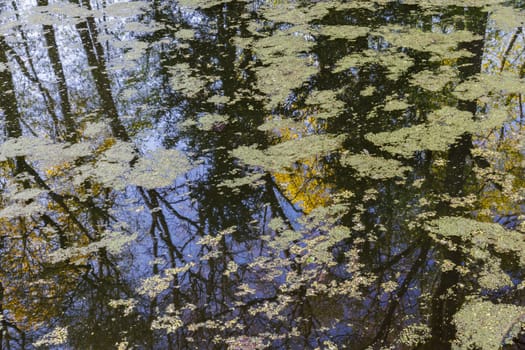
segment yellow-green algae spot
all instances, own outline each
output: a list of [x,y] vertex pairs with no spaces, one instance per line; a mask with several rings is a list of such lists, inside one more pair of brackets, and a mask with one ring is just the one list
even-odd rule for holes
[[481,37],[468,31],[462,30],[455,31],[451,33],[435,32],[428,32],[413,28],[409,28],[397,25],[388,25],[378,29],[374,34],[381,36],[393,46],[413,49],[418,51],[429,52],[442,57],[448,57],[452,51],[456,50],[459,43],[472,41],[482,39]]
[[194,29],[182,28],[183,29],[179,29],[174,33],[174,37],[180,40],[188,41],[193,39],[195,35],[195,31]]
[[207,81],[197,76],[195,70],[192,69],[189,64],[185,63],[180,63],[169,68],[171,77],[170,82],[173,89],[178,92],[184,94],[189,97],[194,97],[206,87]]
[[[64,24],[75,24],[89,16],[93,16],[93,12],[86,9],[81,8],[77,5],[69,3],[64,3],[59,5],[57,4],[36,7],[31,9],[26,19],[27,23],[33,25],[56,25],[58,21]],[[7,25],[5,24],[0,27],[3,32],[9,29],[17,23],[18,26],[24,22],[20,21],[10,21]]]
[[318,2],[305,6],[300,6],[296,1],[285,1],[282,3],[276,3],[272,6],[265,6],[261,7],[260,11],[265,18],[276,23],[288,23],[298,25],[306,24],[314,20],[323,18],[331,8],[335,7],[335,4],[328,2]]
[[393,50],[378,51],[369,49],[359,53],[355,53],[344,57],[336,62],[334,72],[337,73],[345,71],[351,68],[366,66],[372,64],[378,64],[386,68],[388,72],[387,76],[389,79],[396,80],[411,67],[413,66],[413,59],[404,53]]
[[335,1],[334,4],[334,10],[339,11],[351,10],[358,9],[365,9],[371,11],[377,10],[376,9],[376,5],[371,1],[364,1],[358,0],[360,1],[355,1],[340,3],[335,4]]
[[57,326],[49,332],[45,334],[40,337],[34,342],[31,344],[35,347],[38,348],[42,347],[47,348],[51,346],[60,346],[67,343],[68,339],[68,327],[63,327]]
[[513,305],[505,304],[495,304],[489,301],[474,300],[466,303],[454,317],[454,322],[457,329],[457,338],[453,343],[453,349],[462,350],[472,349],[489,350],[499,349],[507,342],[511,341],[512,337],[517,336],[520,330],[520,324],[523,320],[525,313],[525,308]]
[[291,56],[286,56],[281,58],[278,62],[266,67],[260,67],[256,69],[257,75],[257,88],[269,98],[267,105],[268,108],[272,108],[285,101],[293,89],[298,88],[310,77],[318,72],[317,68],[310,64],[303,58]]
[[312,135],[277,144],[272,146],[265,150],[260,150],[253,146],[242,146],[232,151],[232,155],[240,160],[245,164],[250,166],[261,167],[266,170],[276,172],[280,172],[284,171],[298,161],[314,157],[321,157],[341,148],[344,136],[335,137],[331,135]]
[[263,38],[253,43],[253,49],[263,65],[255,69],[257,76],[257,80],[256,87],[262,92],[269,97],[268,107],[272,108],[283,102],[288,96],[293,89],[297,88],[312,75],[319,71],[307,57],[301,57],[301,54],[307,53],[311,48],[313,43],[307,39],[304,33],[297,31],[292,28],[285,31],[278,31],[274,35]]
[[443,0],[427,0],[423,1],[417,0],[404,0],[403,3],[408,4],[412,4],[420,6],[424,8],[431,8],[435,7],[438,8],[450,6],[465,7],[484,7],[488,5],[500,4],[504,2],[504,0]]
[[[4,142],[0,147],[0,161],[5,161],[9,158],[20,157],[26,156],[31,160],[41,160],[52,161],[55,154],[59,154],[63,146],[59,144],[55,144],[49,140],[46,140],[42,138],[38,138],[22,136],[17,138],[11,138]],[[61,161],[59,160],[52,163],[59,164]]]
[[218,186],[221,187],[225,187],[230,189],[234,191],[243,186],[251,186],[252,188],[256,188],[261,185],[265,183],[264,179],[265,173],[254,173],[252,174],[248,174],[244,176],[240,177],[236,177],[232,179],[228,179],[221,182]]
[[60,248],[49,254],[47,258],[48,262],[53,263],[57,263],[68,260],[75,260],[71,263],[85,264],[84,260],[85,256],[95,253],[102,249],[104,249],[111,254],[117,254],[121,253],[125,246],[136,240],[138,236],[137,234],[126,234],[121,232],[109,231],[105,231],[102,235],[102,237],[99,241],[93,242],[85,246],[79,247]]
[[459,248],[467,256],[466,267],[477,277],[476,281],[480,288],[486,290],[499,290],[505,287],[512,287],[513,283],[510,277],[501,267],[501,259],[494,254],[510,254],[521,266],[525,266],[525,240],[520,232],[508,230],[497,224],[481,222],[471,219],[459,217],[443,217],[429,222],[427,227],[432,238],[442,244],[461,241]]
[[190,164],[186,157],[178,150],[170,149],[159,149],[146,154],[137,161],[128,177],[130,184],[150,189],[164,187],[171,185],[177,177],[187,172],[190,168]]
[[466,242],[471,242],[479,248],[485,250],[490,247],[496,252],[501,254],[512,253],[517,256],[521,265],[525,267],[525,238],[523,234],[517,231],[508,230],[498,224],[494,223],[479,222],[477,220],[459,217],[444,217],[430,221],[426,228],[439,239],[439,237],[447,239],[456,237]]
[[411,157],[415,151],[425,150],[440,151],[444,151],[464,133],[467,132],[473,133],[488,129],[501,124],[505,120],[506,116],[500,113],[486,116],[486,118],[474,121],[472,112],[458,110],[454,107],[446,106],[429,114],[427,122],[413,126],[399,129],[391,132],[383,132],[375,134],[368,134],[364,137],[388,152],[406,157]]
[[360,91],[360,95],[364,97],[371,96],[377,91],[376,87],[372,85],[368,86],[364,89]]
[[406,101],[398,99],[389,98],[386,102],[386,103],[383,109],[386,111],[406,110],[411,105],[406,102]]
[[28,161],[35,161],[34,167],[42,170],[46,170],[52,167],[62,165],[84,156],[88,156],[92,154],[92,145],[86,142],[82,142],[74,144],[64,143],[54,143],[50,140],[46,140],[42,138],[38,138],[22,136],[22,137],[9,139],[0,146],[0,161],[4,161],[10,158],[19,157],[24,157]]
[[207,113],[203,115],[203,116],[199,118],[200,128],[201,130],[205,131],[209,131],[213,129],[213,127],[219,124],[224,124],[228,123],[229,119],[229,117],[224,115]]
[[401,162],[393,159],[387,159],[366,154],[344,154],[341,159],[341,164],[345,166],[349,166],[355,169],[361,177],[369,177],[373,179],[385,179],[397,177],[404,177],[405,173],[412,170],[412,168],[408,166],[404,166]]
[[496,28],[505,32],[510,32],[514,30],[518,27],[523,26],[525,22],[525,11],[521,10],[517,8],[505,6],[499,6],[494,8],[489,17],[491,21],[494,21]]
[[228,96],[220,95],[214,95],[209,98],[208,98],[207,102],[217,104],[225,104],[229,102],[230,102],[230,98]]
[[0,210],[0,217],[3,218],[12,219],[20,217],[25,217],[30,218],[36,215],[41,215],[47,212],[48,210],[44,205],[37,201],[33,201],[27,204],[23,202],[19,202],[11,203],[6,207]]
[[419,323],[417,324],[413,324],[406,327],[402,330],[399,336],[398,341],[402,344],[411,348],[415,348],[420,345],[425,344],[431,337],[431,331],[430,327],[424,324]]
[[286,56],[295,55],[308,52],[313,46],[314,42],[308,40],[305,31],[301,28],[292,27],[292,28],[285,30],[277,31],[272,35],[261,38],[253,43],[253,48],[258,58],[264,63],[277,63],[281,57]]
[[134,1],[132,2],[128,2],[116,3],[108,5],[107,7],[103,9],[103,13],[108,16],[115,17],[129,17],[144,13],[144,10],[149,8],[150,4],[145,1]]
[[337,39],[354,40],[360,37],[366,36],[371,29],[367,27],[356,26],[350,25],[341,25],[333,26],[328,25],[320,27],[319,34],[329,37],[331,39]]
[[304,127],[304,123],[288,118],[283,119],[274,117],[274,118],[266,120],[264,123],[256,128],[261,131],[272,132],[280,132],[280,130],[290,130],[294,129],[299,130]]
[[480,259],[482,267],[477,280],[478,283],[482,289],[491,290],[498,290],[505,287],[512,287],[513,283],[509,275],[503,271],[500,265],[500,259],[493,257],[488,256],[488,257]]
[[453,93],[456,97],[462,100],[474,100],[483,96],[488,96],[495,93],[510,94],[519,94],[525,92],[525,80],[521,78],[514,73],[510,72],[503,72],[497,75],[493,74],[480,73],[470,78],[456,87]]
[[134,144],[126,142],[118,141],[108,149],[103,152],[94,164],[83,164],[75,169],[78,173],[73,182],[76,186],[80,186],[84,181],[90,178],[100,183],[106,187],[118,190],[123,190],[127,185],[126,177],[130,169],[130,164],[136,156]]
[[337,96],[338,92],[331,90],[318,90],[310,93],[305,102],[306,105],[318,108],[317,109],[315,116],[321,119],[326,119],[331,118],[337,116],[342,113],[345,107],[345,103],[338,99]]
[[225,4],[231,2],[231,0],[178,0],[178,4],[183,7],[198,8],[205,9],[213,7],[218,5]]
[[30,217],[33,215],[44,213],[48,210],[44,205],[44,200],[48,191],[43,190],[36,188],[20,189],[14,184],[5,189],[3,194],[4,196],[4,208],[0,210],[0,217],[5,218]]
[[440,66],[437,71],[424,70],[412,75],[410,82],[411,86],[412,85],[418,86],[426,90],[433,92],[438,92],[442,90],[448,84],[456,79],[457,79],[457,73],[452,67],[448,66]]

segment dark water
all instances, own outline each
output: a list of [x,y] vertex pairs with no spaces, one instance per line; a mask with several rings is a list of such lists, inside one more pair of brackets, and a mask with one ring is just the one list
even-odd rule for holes
[[3,136],[0,147],[0,343],[2,349],[520,349],[521,323],[525,322],[524,267],[525,131],[524,127],[525,62],[522,1],[312,1],[146,1],[142,2],[17,0],[0,3],[0,126]]

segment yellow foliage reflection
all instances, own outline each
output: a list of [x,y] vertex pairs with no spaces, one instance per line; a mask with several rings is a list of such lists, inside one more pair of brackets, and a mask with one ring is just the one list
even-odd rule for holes
[[[314,209],[329,204],[332,186],[327,180],[332,170],[326,165],[322,156],[315,156],[297,162],[285,172],[272,172],[275,181],[282,190],[291,203],[300,207],[306,215]],[[272,130],[273,135],[278,137],[280,142],[296,139],[309,135],[316,134],[323,134],[326,128],[324,123],[319,122],[319,120],[311,116],[307,116],[300,121],[291,125],[288,123],[283,123],[287,126],[277,127]],[[271,116],[267,118],[267,122],[272,121],[275,117]]]

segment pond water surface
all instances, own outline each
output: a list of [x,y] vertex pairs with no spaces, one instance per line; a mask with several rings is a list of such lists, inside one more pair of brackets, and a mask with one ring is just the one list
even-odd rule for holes
[[525,101],[525,5],[524,1],[472,0],[369,0],[355,1],[213,0],[145,1],[85,0],[14,0],[0,2],[0,349],[16,349],[521,349],[525,344],[521,328],[525,320]]

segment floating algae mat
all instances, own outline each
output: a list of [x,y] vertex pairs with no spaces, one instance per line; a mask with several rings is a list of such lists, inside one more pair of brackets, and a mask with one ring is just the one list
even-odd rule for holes
[[524,269],[525,265],[525,66],[524,5],[522,1],[374,0],[267,1],[235,0],[81,1],[15,0],[0,4],[0,349],[358,349],[517,349],[525,343]]

